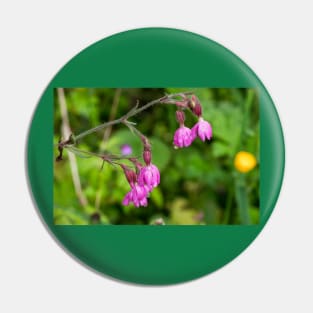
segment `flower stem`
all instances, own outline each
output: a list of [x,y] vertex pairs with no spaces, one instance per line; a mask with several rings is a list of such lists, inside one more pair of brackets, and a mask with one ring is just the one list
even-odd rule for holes
[[251,223],[251,221],[249,213],[249,204],[247,192],[246,187],[246,183],[244,174],[239,174],[235,179],[235,191],[237,202],[239,209],[239,216],[241,224],[246,225],[252,224]]
[[185,95],[191,94],[191,92],[186,92],[182,93],[179,93],[168,95],[152,101],[139,108],[138,109],[138,104],[127,113],[125,115],[118,119],[101,124],[95,127],[83,132],[78,135],[74,137],[75,142],[82,139],[83,138],[88,135],[101,130],[107,127],[115,125],[124,122],[131,117],[135,116],[136,115],[154,105],[160,103],[165,103],[170,102],[173,98]]
[[234,189],[232,188],[229,189],[226,201],[226,208],[224,214],[223,220],[223,224],[231,224],[231,217],[232,205],[234,194]]
[[129,158],[128,157],[120,156],[112,154],[105,154],[97,153],[89,151],[79,149],[72,145],[67,145],[69,146],[64,146],[64,148],[76,155],[83,157],[97,157],[105,161],[108,161],[109,163],[113,163],[116,161],[125,160],[129,160]]
[[243,148],[245,139],[245,132],[247,128],[248,116],[249,118],[250,111],[255,95],[255,91],[252,89],[248,89],[247,93],[246,98],[242,103],[241,107],[243,119],[242,118],[241,130],[235,153]]

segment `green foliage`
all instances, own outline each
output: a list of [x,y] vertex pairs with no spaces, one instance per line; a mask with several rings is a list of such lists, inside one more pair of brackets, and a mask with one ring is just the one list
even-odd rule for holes
[[[174,133],[178,126],[175,117],[175,105],[167,104],[158,104],[131,118],[130,121],[135,122],[137,129],[148,137],[152,145],[153,163],[157,165],[161,173],[161,183],[150,195],[148,207],[122,206],[122,199],[129,190],[129,186],[119,166],[103,163],[101,159],[83,154],[75,154],[84,203],[78,196],[75,190],[68,154],[72,152],[65,149],[63,161],[54,163],[54,220],[56,224],[77,225],[108,224],[152,224],[160,218],[168,225],[177,225],[238,224],[243,223],[240,214],[240,205],[236,196],[236,185],[238,178],[233,162],[236,153],[242,150],[250,152],[259,160],[260,139],[259,134],[259,107],[257,93],[251,89],[200,88],[191,90],[199,98],[203,108],[203,117],[212,124],[214,138],[209,142],[202,142],[198,137],[189,148],[174,149],[172,142]],[[109,120],[119,118],[133,108],[138,99],[142,105],[166,94],[187,91],[188,89],[169,88],[165,89],[124,89],[119,93],[118,89],[82,88],[65,89],[65,94],[70,126],[75,135]],[[82,150],[100,153],[107,152],[120,155],[122,145],[127,144],[132,147],[132,156],[141,158],[142,146],[140,139],[123,124],[112,126],[108,139],[104,140],[107,129],[88,135],[79,142],[77,148]],[[256,225],[259,221],[259,166],[244,175],[242,196],[246,197],[250,222]],[[55,145],[61,137],[62,118],[57,93],[55,93],[54,140]],[[196,118],[190,112],[186,112],[186,126],[191,128],[196,122]],[[55,148],[55,157],[59,154]]]

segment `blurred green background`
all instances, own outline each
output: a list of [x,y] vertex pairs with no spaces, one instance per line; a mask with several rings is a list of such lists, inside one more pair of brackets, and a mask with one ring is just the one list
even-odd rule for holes
[[[75,191],[69,159],[70,152],[64,150],[64,160],[54,163],[54,224],[82,225],[101,224],[156,224],[160,217],[168,225],[258,224],[259,220],[259,166],[244,174],[237,171],[234,165],[234,158],[237,152],[243,150],[252,153],[259,163],[260,140],[259,135],[259,109],[257,93],[254,89],[196,88],[160,88],[118,89],[96,88],[73,88],[64,90],[66,106],[71,130],[76,135],[107,121],[119,118],[135,106],[138,99],[140,106],[168,94],[192,90],[202,104],[204,118],[211,123],[213,130],[213,139],[203,143],[198,137],[189,148],[173,149],[173,135],[178,126],[175,116],[175,105],[159,104],[131,118],[130,121],[136,122],[138,130],[147,136],[152,144],[153,157],[152,162],[157,165],[161,173],[161,183],[150,195],[148,207],[122,206],[121,201],[130,188],[121,169],[106,163],[101,171],[102,162],[99,158],[75,156],[81,189],[79,194]],[[122,146],[126,144],[132,147],[132,156],[141,157],[142,147],[141,140],[124,125],[116,125],[83,138],[77,147],[83,150],[97,152],[107,151],[120,155]],[[56,145],[62,136],[61,127],[60,99],[55,89],[54,100],[54,144]],[[196,123],[196,119],[190,112],[186,112],[186,126],[191,127]],[[54,148],[54,160],[58,154],[58,149]]]

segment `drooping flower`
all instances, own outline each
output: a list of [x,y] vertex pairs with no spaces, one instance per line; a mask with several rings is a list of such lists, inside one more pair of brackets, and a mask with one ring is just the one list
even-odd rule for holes
[[144,142],[144,146],[143,157],[146,166],[141,167],[138,174],[138,184],[141,186],[146,186],[148,189],[150,191],[158,185],[159,185],[160,181],[160,174],[159,170],[156,165],[152,164],[151,161],[152,157],[151,150],[151,146],[148,142]]
[[186,147],[190,146],[192,142],[192,134],[191,129],[185,126],[181,126],[175,131],[173,143],[174,145],[174,146],[179,148]]
[[184,125],[185,117],[185,116],[184,112],[179,110],[180,111],[176,111],[176,118],[180,126],[175,132],[173,140],[173,143],[176,148],[188,147],[192,142],[191,131],[189,128]]
[[148,203],[147,199],[148,193],[148,188],[145,186],[141,186],[136,183],[132,186],[132,187],[130,191],[127,193],[122,202],[123,205],[129,205],[130,203],[134,203],[135,207],[144,206],[146,207]]
[[160,173],[156,165],[152,164],[150,164],[141,168],[140,171],[138,175],[138,184],[141,186],[147,186],[148,190],[150,191],[158,185],[159,185],[160,181]]
[[141,185],[138,184],[137,177],[136,173],[125,165],[121,164],[121,166],[123,169],[126,177],[130,185],[131,189],[126,195],[123,200],[122,203],[124,205],[128,205],[133,202],[136,207],[143,206],[147,206],[148,203],[147,198],[149,192],[149,188],[147,186]]
[[195,124],[191,130],[191,136],[193,141],[197,136],[204,142],[206,139],[209,140],[211,139],[213,134],[211,125],[201,117],[199,117],[199,119],[197,123]]

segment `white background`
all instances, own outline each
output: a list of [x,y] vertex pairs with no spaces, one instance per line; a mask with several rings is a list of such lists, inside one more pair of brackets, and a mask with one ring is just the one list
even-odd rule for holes
[[[0,79],[1,131],[0,148],[1,210],[0,243],[0,312],[163,312],[170,311],[189,312],[193,310],[199,312],[308,312],[313,312],[312,290],[313,272],[312,241],[313,237],[312,224],[313,219],[312,190],[312,92],[313,80],[312,9],[309,1],[246,1],[132,1],[62,1],[2,1],[0,11]],[[24,151],[27,132],[32,114],[43,90],[61,66],[81,50],[99,39],[123,30],[147,26],[162,26],[186,29],[211,38],[228,47],[245,61],[254,70],[264,83],[276,104],[284,129],[287,150],[285,179],[279,200],[272,216],[262,233],[244,253],[223,269],[196,281],[169,287],[146,287],[126,284],[105,278],[90,271],[73,260],[52,239],[38,218],[27,188],[24,164]]]

